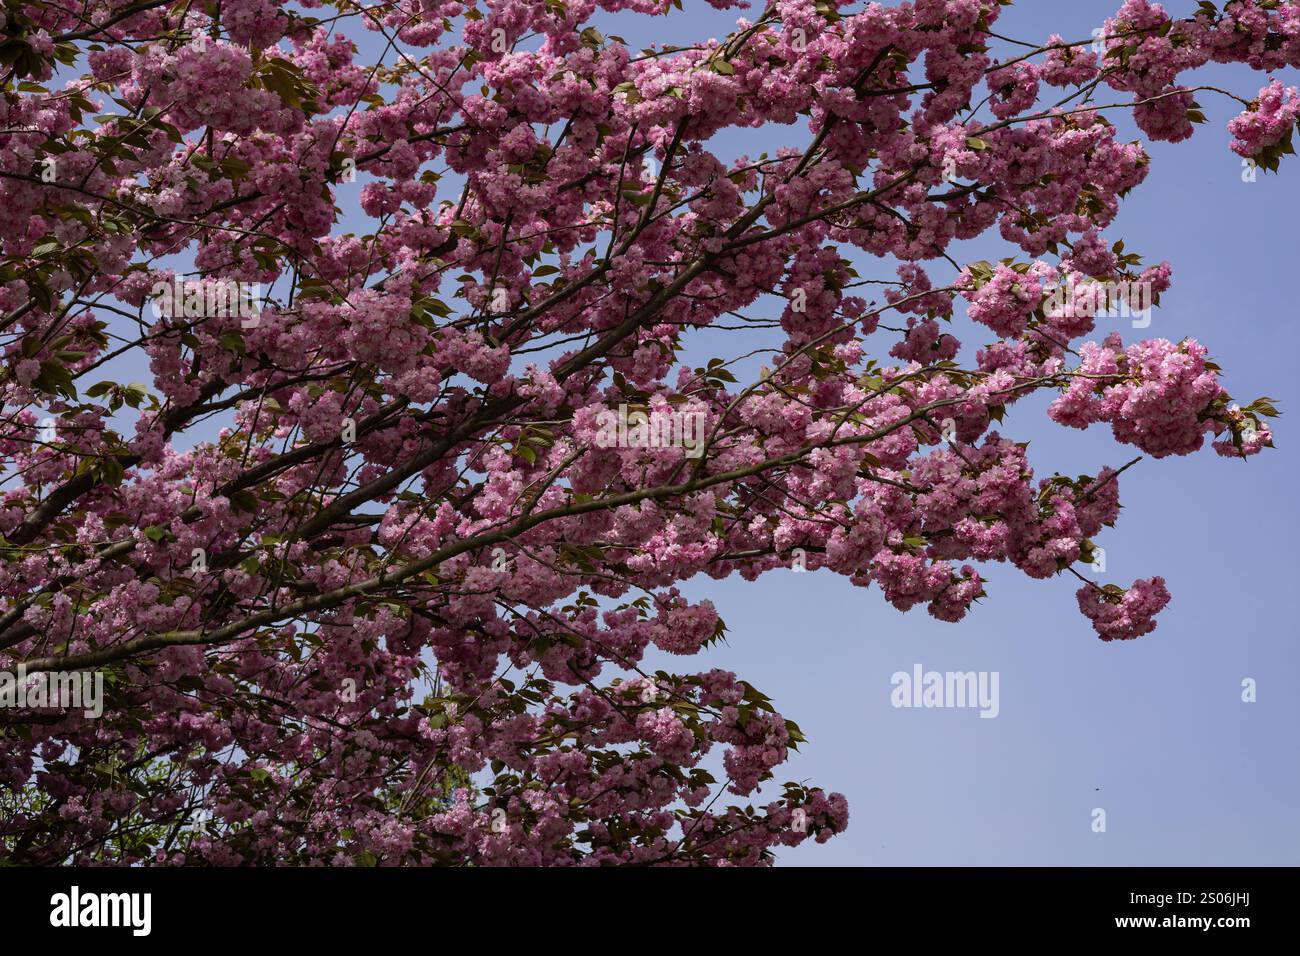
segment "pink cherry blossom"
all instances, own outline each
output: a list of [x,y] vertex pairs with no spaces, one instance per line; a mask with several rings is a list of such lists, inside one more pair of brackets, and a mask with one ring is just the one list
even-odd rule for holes
[[[107,679],[103,712],[5,705],[0,711],[0,861],[24,864],[199,865],[770,865],[781,848],[831,839],[849,824],[847,801],[782,769],[805,736],[765,693],[730,671],[690,666],[689,657],[745,639],[687,582],[822,569],[896,608],[956,623],[998,597],[984,564],[1001,562],[1036,581],[1070,573],[1086,580],[1060,631],[1112,640],[1149,634],[1171,596],[1160,576],[1103,588],[1084,572],[1119,516],[1124,463],[1097,461],[1089,476],[1064,477],[1018,436],[1049,397],[1047,420],[1072,429],[1101,425],[1151,459],[1193,454],[1209,439],[1226,468],[1273,445],[1273,401],[1234,402],[1207,347],[1193,339],[1121,337],[1093,309],[1053,311],[1054,291],[1100,281],[1170,289],[1170,264],[1139,268],[1113,228],[1124,198],[1154,173],[1142,142],[1125,142],[1109,117],[1128,109],[1147,139],[1184,140],[1199,122],[1197,68],[1228,62],[1266,73],[1300,65],[1297,5],[1231,3],[1177,20],[1150,0],[1124,0],[1094,53],[1088,36],[1008,43],[995,4],[971,0],[849,5],[775,0],[722,36],[690,43],[658,31],[669,0],[400,0],[382,5],[254,0],[185,5],[96,0],[86,4],[8,3],[0,146],[0,400],[0,673],[96,672]],[[1275,165],[1300,110],[1296,91],[1273,79],[1230,125],[1235,152]],[[641,22],[651,49],[601,32],[610,13]],[[994,261],[958,261],[965,239],[998,249]],[[765,141],[737,157],[737,133]],[[237,308],[212,304],[233,287]]]

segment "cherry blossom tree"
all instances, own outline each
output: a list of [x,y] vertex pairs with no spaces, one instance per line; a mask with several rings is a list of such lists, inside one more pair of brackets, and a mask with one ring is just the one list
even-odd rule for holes
[[[724,40],[640,49],[591,25],[611,13],[638,14],[647,33],[682,0],[300,0],[7,2],[0,13],[3,129],[0,141],[1,669],[0,858],[19,863],[767,865],[776,847],[828,839],[848,825],[845,798],[809,785],[774,782],[801,733],[760,690],[726,670],[650,670],[647,651],[689,657],[726,633],[715,606],[682,596],[682,581],[826,568],[906,609],[957,622],[986,594],[978,563],[1008,562],[1035,579],[1078,576],[1078,606],[1104,641],[1145,635],[1170,597],[1160,576],[1104,588],[1087,577],[1099,534],[1117,520],[1123,462],[1100,463],[1091,475],[1038,477],[1012,426],[1024,398],[1050,393],[1049,419],[1069,429],[1103,425],[1149,460],[1212,449],[1232,460],[1271,445],[1272,401],[1235,404],[1202,343],[1120,337],[1114,311],[1150,308],[1173,281],[1169,263],[1147,265],[1106,230],[1150,164],[1108,118],[1127,112],[1150,140],[1183,140],[1203,118],[1198,96],[1241,101],[1224,141],[1252,170],[1273,171],[1290,148],[1300,95],[1268,74],[1300,65],[1300,5],[1292,0],[1205,1],[1176,17],[1148,0],[1127,0],[1095,37],[1013,39],[999,34],[997,0],[919,0],[894,6],[777,0],[748,11]],[[103,714],[96,717],[16,692],[79,671],[103,677]],[[1198,86],[1186,77],[1209,62],[1242,63],[1267,75],[1257,96]],[[786,145],[770,155],[724,158],[726,132],[778,128]],[[952,243],[997,232],[1006,259],[958,263]],[[695,367],[684,356],[704,330],[732,349]]]

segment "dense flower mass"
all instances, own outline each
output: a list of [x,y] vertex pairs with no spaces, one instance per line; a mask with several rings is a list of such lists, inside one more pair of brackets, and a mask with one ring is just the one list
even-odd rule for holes
[[[895,606],[958,622],[986,592],[979,562],[1007,562],[1031,577],[1080,576],[1079,608],[1104,641],[1145,635],[1171,597],[1160,577],[1105,588],[1087,578],[1099,536],[1119,518],[1121,465],[1041,478],[1013,426],[1022,398],[1048,392],[1051,420],[1074,429],[1103,423],[1146,456],[1252,455],[1271,445],[1271,400],[1234,404],[1206,347],[1193,340],[1121,338],[1094,290],[1169,289],[1170,265],[1148,266],[1105,236],[1125,195],[1150,171],[1142,144],[1120,141],[1106,110],[1128,109],[1149,138],[1183,140],[1203,118],[1186,73],[1208,63],[1242,63],[1267,74],[1300,66],[1300,4],[1293,0],[1202,2],[1181,20],[1146,0],[1126,0],[1097,39],[1054,35],[1038,46],[1000,41],[997,0],[917,0],[896,5],[770,0],[721,40],[640,50],[592,25],[615,12],[652,32],[672,0],[392,0],[378,4],[95,0],[83,4],[7,3],[0,49],[0,349],[0,679],[93,669],[106,677],[103,716],[44,706],[0,707],[0,860],[23,863],[404,865],[767,865],[778,847],[829,839],[848,824],[845,798],[810,785],[773,783],[803,733],[761,691],[727,670],[653,670],[647,654],[690,657],[727,633],[717,608],[679,590],[693,576],[754,578],[794,565],[841,574]],[[1275,169],[1300,112],[1296,92],[1273,77],[1231,125],[1232,150]],[[732,160],[713,140],[728,130],[779,127],[782,148]],[[990,233],[1004,240],[1006,259],[952,268],[951,244]],[[728,357],[685,362],[706,327],[710,343],[740,338]],[[766,342],[762,373],[745,383],[745,357]],[[1085,307],[1056,309],[1054,296],[1087,287]]]

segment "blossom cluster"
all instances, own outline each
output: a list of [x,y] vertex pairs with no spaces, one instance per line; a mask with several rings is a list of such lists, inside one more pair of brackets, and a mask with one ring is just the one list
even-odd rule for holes
[[[728,670],[652,670],[660,654],[686,659],[728,635],[718,607],[681,593],[693,576],[755,580],[802,562],[878,591],[890,606],[958,622],[986,595],[986,563],[1004,562],[1036,580],[1079,571],[1118,516],[1122,466],[1099,462],[1088,476],[1050,474],[1013,435],[1036,394],[1052,396],[1048,419],[1073,429],[1108,424],[1116,440],[1154,458],[1193,454],[1207,438],[1224,457],[1255,455],[1272,444],[1270,400],[1235,405],[1206,346],[1187,338],[1095,339],[1096,311],[1053,313],[1052,289],[1088,281],[1172,288],[1169,263],[1145,267],[1109,235],[1121,202],[1151,171],[1142,143],[1121,141],[1095,95],[1055,109],[1041,102],[1059,88],[1115,91],[1150,139],[1183,140],[1201,118],[1185,71],[1231,61],[1268,73],[1300,65],[1300,5],[1236,1],[1177,20],[1148,0],[1124,0],[1095,53],[1088,38],[1004,45],[994,0],[926,0],[852,10],[838,0],[774,0],[722,39],[639,52],[592,25],[606,13],[665,14],[670,0],[408,0],[369,5],[242,0],[203,5],[94,0],[84,4],[7,3],[0,146],[0,536],[0,663],[33,671],[105,670],[104,716],[0,713],[0,861],[137,864],[768,865],[780,848],[830,839],[849,822],[844,796],[776,776],[805,735],[762,692]],[[1108,641],[1148,634],[1170,594],[1157,576],[1124,588],[1085,582],[1069,618]],[[1248,158],[1280,150],[1300,109],[1295,92],[1273,79],[1230,126],[1232,148]],[[153,314],[151,289],[178,281],[231,281],[267,290],[254,321],[203,307]],[[601,441],[602,423],[618,408],[702,424],[695,443]],[[1007,258],[948,270],[955,242],[1001,239]],[[727,132],[774,128],[784,146],[731,159]],[[683,357],[703,329],[734,350],[695,367]],[[772,346],[755,381],[737,378],[763,334]],[[864,271],[885,256],[901,264],[882,276]]]

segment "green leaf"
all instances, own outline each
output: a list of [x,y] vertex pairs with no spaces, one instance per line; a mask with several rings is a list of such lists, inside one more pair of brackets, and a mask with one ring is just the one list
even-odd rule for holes
[[246,352],[246,346],[242,334],[232,329],[221,334],[218,339],[219,343],[225,348],[231,351],[237,352],[242,354]]
[[40,371],[33,384],[39,390],[50,394],[57,393],[76,400],[77,394],[70,371],[55,359],[48,359],[40,362]]
[[230,495],[230,500],[233,506],[238,510],[250,513],[256,512],[260,508],[260,503],[257,497],[250,491],[245,489],[237,491]]

